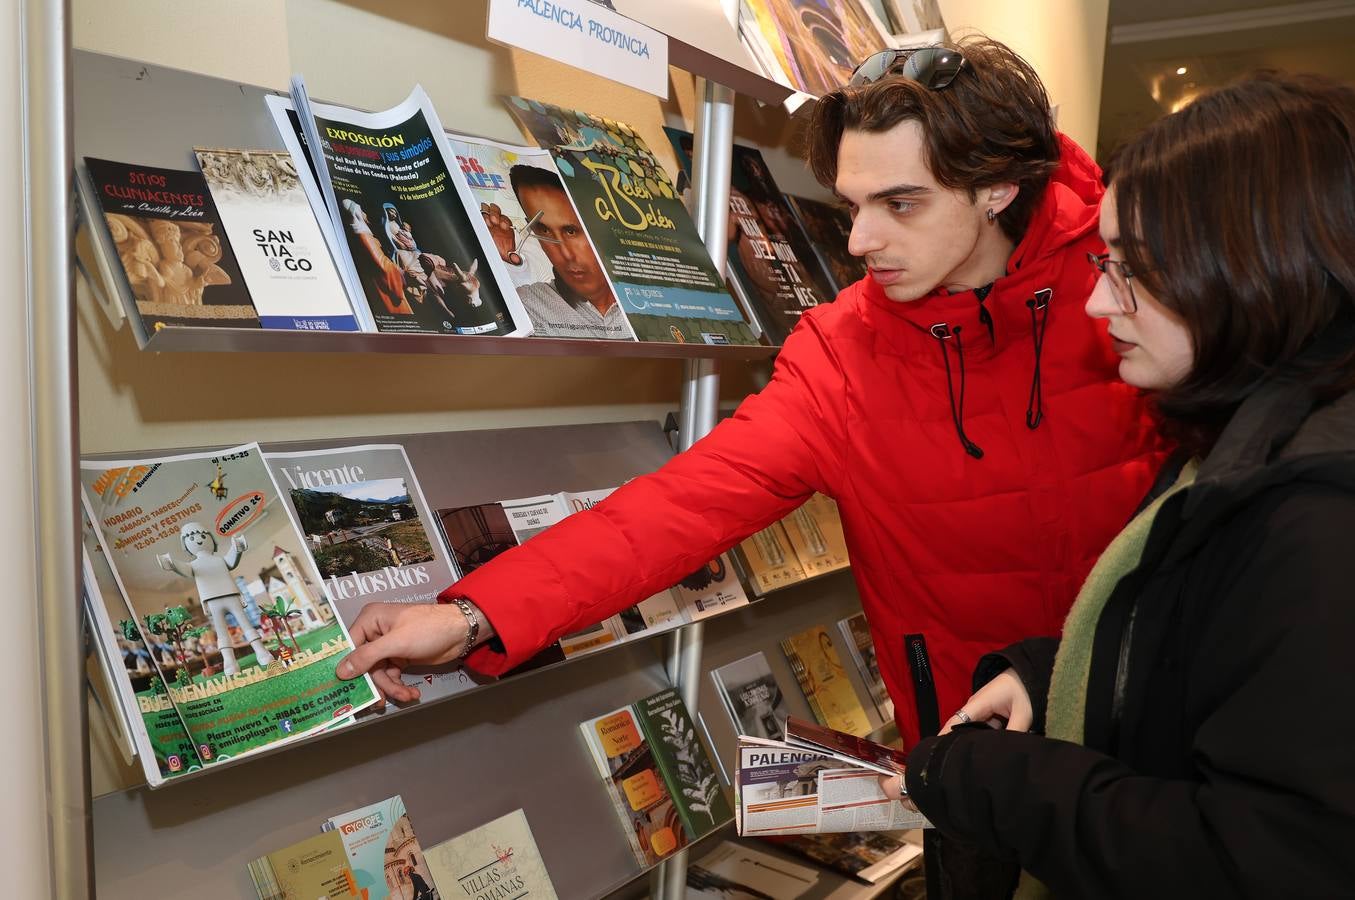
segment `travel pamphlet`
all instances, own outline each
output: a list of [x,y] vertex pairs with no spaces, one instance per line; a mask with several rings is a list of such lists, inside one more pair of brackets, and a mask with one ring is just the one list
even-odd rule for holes
[[[417,86],[401,105],[374,114],[308,101],[303,80],[294,76],[291,99],[271,95],[265,100],[301,178],[317,182],[305,192],[313,204],[323,204],[314,210],[368,330],[389,332],[511,336],[530,335],[531,326],[491,239],[427,94]],[[313,160],[308,157],[318,146],[322,152]]]
[[292,156],[284,152],[211,148],[196,148],[196,155],[263,328],[315,331],[355,331],[359,329],[339,273],[299,179]]
[[771,668],[765,655],[760,651],[711,670],[711,677],[738,734],[765,739],[781,739],[783,724],[788,716],[784,693]]
[[[161,329],[175,326],[257,328],[261,324],[204,177],[199,172],[174,170],[85,157],[84,163],[103,214],[105,230],[94,229],[93,240],[103,240],[118,260],[127,295],[133,297],[136,309],[127,316],[144,341]],[[97,211],[89,210],[91,220]]]
[[735,817],[739,835],[752,836],[830,832],[890,831],[931,826],[925,817],[884,793],[879,776],[897,776],[907,771],[905,752],[791,717],[786,721],[784,741],[739,736]]
[[[289,500],[327,592],[344,623],[350,626],[368,602],[433,603],[441,591],[459,579],[434,525],[435,519],[402,446],[391,444],[373,444],[304,451],[264,453],[275,479]],[[421,702],[457,693],[477,685],[471,674],[460,666],[405,670],[402,680],[419,690]]]
[[[807,310],[834,299],[836,293],[772,176],[761,153],[754,148],[734,144],[729,205],[728,259],[731,277],[739,282],[744,292],[757,306],[759,319],[773,344],[781,344]],[[693,135],[687,131],[664,127],[688,182],[691,176]]]
[[529,896],[538,900],[556,900],[557,896],[523,810],[518,809],[468,832],[428,848],[425,855],[434,880],[454,896],[500,900],[515,900]]
[[360,895],[365,900],[403,900],[416,897],[420,900],[438,900],[442,898],[401,796],[395,796],[330,818],[322,829],[337,833],[341,839]]
[[870,722],[848,677],[826,628],[822,626],[813,626],[808,629],[788,636],[781,641],[782,648],[815,717],[822,725],[852,734],[863,735],[871,730]]

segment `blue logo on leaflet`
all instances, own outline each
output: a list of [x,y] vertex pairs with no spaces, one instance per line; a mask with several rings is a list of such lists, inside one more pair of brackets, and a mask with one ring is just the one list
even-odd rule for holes
[[285,734],[290,734],[293,729],[293,723],[291,719],[283,719],[279,721],[278,725],[281,731]]

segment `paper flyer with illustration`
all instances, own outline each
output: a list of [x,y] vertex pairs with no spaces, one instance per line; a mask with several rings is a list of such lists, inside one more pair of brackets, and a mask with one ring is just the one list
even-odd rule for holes
[[[735,144],[733,150],[729,207],[728,256],[731,278],[737,279],[759,311],[759,317],[772,343],[781,345],[806,311],[834,299],[836,294],[758,149]],[[694,136],[688,131],[664,127],[684,173],[678,184],[690,183]]]
[[81,461],[80,474],[85,507],[136,624],[172,650],[170,663],[152,653],[170,700],[180,712],[197,754],[190,769],[323,730],[376,702],[377,693],[367,676],[343,682],[334,674],[337,663],[353,646],[334,609],[256,443],[219,450],[155,457]]

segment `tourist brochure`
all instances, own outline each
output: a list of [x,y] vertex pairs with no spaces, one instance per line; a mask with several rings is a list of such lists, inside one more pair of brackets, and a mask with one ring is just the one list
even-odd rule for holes
[[640,341],[719,344],[758,344],[758,340],[725,285],[723,274],[717,269],[667,173],[641,136],[629,124],[516,96],[507,98],[508,110],[539,145],[552,151],[559,171],[608,274],[633,330]]
[[[128,318],[142,341],[167,327],[205,327],[260,328],[260,322],[208,186],[201,172],[173,170],[85,157],[84,162],[105,228],[91,228],[91,239],[102,243],[106,255],[120,263],[113,276],[121,281],[119,293],[134,300]],[[99,210],[85,209],[91,222],[97,220]]]
[[906,753],[880,744],[790,717],[785,724],[785,739],[780,741],[739,736],[735,813],[739,834],[747,836],[806,833],[893,830],[930,826],[924,816],[885,795],[879,777],[903,774],[906,768]]
[[300,183],[294,159],[286,152],[197,147],[195,153],[263,328],[316,331],[356,331],[359,327],[321,228]]
[[335,831],[340,837],[360,896],[365,900],[404,900],[411,897],[420,900],[441,900],[436,883],[401,796],[396,796],[331,817],[322,827],[323,831]]
[[248,864],[248,870],[260,900],[337,900],[361,897],[342,839],[337,831],[327,831],[259,858]]
[[174,706],[191,741],[192,756],[178,762],[191,770],[324,730],[377,702],[377,691],[366,676],[346,682],[336,677],[335,665],[354,645],[334,609],[256,443],[219,450],[80,462],[80,478],[85,509],[127,609],[125,634],[145,648],[158,679],[146,679],[137,696],[142,708]]
[[448,133],[448,139],[498,253],[533,324],[533,336],[635,341],[635,336],[577,210],[564,185],[549,150],[496,142]]
[[518,809],[479,827],[427,849],[426,858],[435,882],[456,896],[494,900],[515,900],[529,896],[537,900],[556,900],[557,896],[523,811]]
[[[350,626],[368,603],[434,603],[438,593],[459,578],[438,535],[432,509],[427,502],[403,447],[395,444],[372,444],[290,452],[266,452],[265,457],[277,483],[291,503],[325,588],[344,624]],[[406,669],[402,680],[420,691],[420,702],[461,692],[477,685],[470,673],[460,666]]]
[[344,273],[355,307],[368,331],[523,337],[531,333],[531,324],[491,239],[429,98],[419,86],[397,107],[375,113],[310,102],[302,78],[295,76],[290,99],[271,95],[265,100],[301,179],[316,182],[306,190],[331,250]]

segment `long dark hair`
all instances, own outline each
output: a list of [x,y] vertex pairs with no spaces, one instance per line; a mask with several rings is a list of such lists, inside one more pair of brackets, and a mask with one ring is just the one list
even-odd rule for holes
[[1331,396],[1355,387],[1355,339],[1316,353],[1312,347],[1324,333],[1351,329],[1355,314],[1355,87],[1325,78],[1263,72],[1206,95],[1154,124],[1117,151],[1106,170],[1115,192],[1118,222],[1126,259],[1137,282],[1184,320],[1194,345],[1195,361],[1185,381],[1158,396],[1159,408],[1177,436],[1196,452],[1206,450],[1243,399],[1265,380],[1285,376],[1312,380]]

